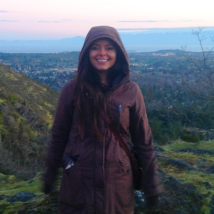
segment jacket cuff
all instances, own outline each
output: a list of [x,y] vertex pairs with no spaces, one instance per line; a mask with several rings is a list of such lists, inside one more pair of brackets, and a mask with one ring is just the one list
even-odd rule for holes
[[162,184],[159,184],[155,186],[148,186],[143,188],[142,191],[145,193],[146,197],[150,197],[161,194],[163,192],[163,188],[164,189]]
[[52,172],[48,170],[47,169],[43,176],[43,181],[44,183],[50,185],[51,187],[54,182],[56,177],[57,172],[56,174],[56,172]]
[[155,195],[151,197],[147,197],[147,202],[149,206],[159,206],[161,201],[161,194],[157,194],[159,195]]

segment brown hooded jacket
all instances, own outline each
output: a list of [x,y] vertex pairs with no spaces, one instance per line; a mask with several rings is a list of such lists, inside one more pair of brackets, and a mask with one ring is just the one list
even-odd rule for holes
[[[55,177],[56,171],[62,159],[71,156],[79,155],[79,159],[71,168],[64,170],[61,184],[59,202],[59,209],[62,214],[134,214],[134,201],[132,177],[130,162],[128,157],[117,141],[103,118],[100,117],[99,130],[105,138],[105,142],[101,142],[94,134],[86,134],[82,141],[78,127],[78,110],[74,101],[71,107],[69,102],[74,84],[74,80],[70,80],[62,89],[58,105],[52,130],[52,139],[47,156],[47,169],[43,179],[45,183],[51,185]],[[124,141],[128,143],[130,136],[138,154],[140,163],[143,169],[144,175],[142,182],[142,189],[148,198],[162,193],[162,188],[157,171],[157,166],[155,160],[155,154],[151,131],[148,122],[144,101],[141,91],[136,83],[130,81],[129,72],[129,64],[128,57],[119,35],[114,28],[105,26],[100,26],[91,28],[86,38],[85,42],[79,57],[79,67],[83,61],[83,56],[90,45],[97,39],[106,38],[113,40],[118,46],[124,55],[124,65],[122,69],[122,74],[114,82],[112,87],[107,93],[107,97],[108,101],[107,110],[109,118],[116,126]]]

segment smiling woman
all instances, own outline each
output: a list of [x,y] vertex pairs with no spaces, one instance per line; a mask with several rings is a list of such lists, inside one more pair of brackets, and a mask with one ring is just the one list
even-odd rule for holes
[[162,192],[162,188],[157,171],[152,136],[147,117],[143,97],[141,91],[135,82],[130,81],[130,73],[128,56],[118,33],[114,28],[106,26],[100,26],[91,28],[86,38],[79,57],[78,69],[75,80],[69,81],[62,89],[52,131],[52,140],[48,151],[47,160],[47,168],[44,178],[44,192],[49,193],[56,175],[57,168],[62,159],[64,170],[60,188],[59,207],[61,214],[92,214],[96,213],[103,214],[134,214],[134,191],[132,168],[129,157],[120,144],[110,127],[114,126],[118,133],[124,141],[128,150],[130,136],[135,146],[144,175],[141,181],[143,190],[148,199],[149,204],[155,206],[159,204],[159,196]]

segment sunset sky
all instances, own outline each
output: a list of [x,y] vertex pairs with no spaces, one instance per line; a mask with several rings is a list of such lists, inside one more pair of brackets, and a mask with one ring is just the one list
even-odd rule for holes
[[146,32],[150,28],[164,28],[203,27],[214,26],[214,0],[208,0],[199,1],[191,0],[181,0],[177,1],[169,0],[152,0],[148,1],[138,0],[110,0],[106,1],[102,0],[40,0],[0,0],[0,39],[9,40],[21,39],[25,40],[50,39],[57,39],[70,38],[76,36],[85,36],[88,31],[92,26],[105,25],[113,26],[121,32],[129,32],[133,33],[142,32]]

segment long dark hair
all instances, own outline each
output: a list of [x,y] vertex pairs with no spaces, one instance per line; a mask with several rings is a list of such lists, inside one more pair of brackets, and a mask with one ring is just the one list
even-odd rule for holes
[[[99,140],[103,141],[104,139],[98,128],[99,120],[99,116],[100,118],[102,113],[106,113],[107,105],[107,100],[105,95],[106,94],[102,92],[101,81],[99,76],[92,65],[89,58],[89,53],[91,45],[84,54],[75,77],[75,84],[74,91],[76,99],[77,106],[79,111],[79,129],[82,139],[84,138],[85,134],[88,130],[85,129],[92,129],[93,133],[97,136]],[[111,88],[113,82],[121,73],[122,64],[124,59],[122,52],[116,43],[112,41],[113,45],[116,50],[116,61],[114,65],[109,69],[107,77],[108,83],[109,84],[108,88]]]

